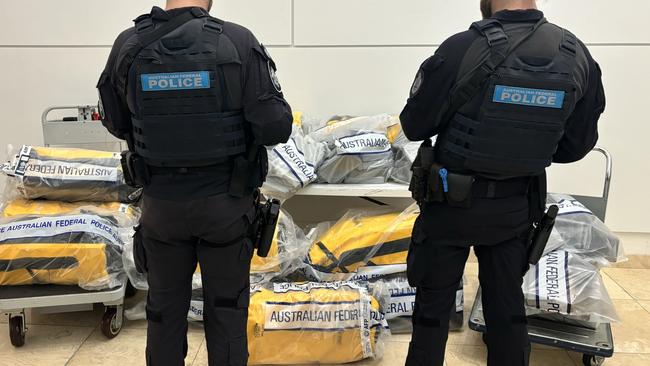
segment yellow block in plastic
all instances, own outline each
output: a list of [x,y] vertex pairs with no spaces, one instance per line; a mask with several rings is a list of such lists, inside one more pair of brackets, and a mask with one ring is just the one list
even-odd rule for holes
[[111,152],[70,148],[59,148],[37,147],[32,147],[39,157],[44,158],[68,160],[83,159],[115,159],[115,153]]
[[115,202],[116,203],[97,203],[83,202],[71,203],[55,201],[35,200],[25,200],[19,199],[7,203],[2,212],[2,217],[29,216],[62,215],[78,210],[85,207],[90,209],[97,214],[112,214],[120,212],[124,212],[133,217],[137,216],[135,210],[132,206]]
[[293,124],[297,126],[301,127],[303,122],[303,113],[301,112],[293,112]]
[[71,202],[87,201],[106,202],[118,201],[123,202],[133,202],[138,198],[140,190],[127,186],[125,182],[121,164],[120,154],[100,151],[64,148],[53,148],[33,146],[23,146],[18,155],[14,158],[10,169],[4,169],[5,173],[12,177],[17,191],[24,199],[43,199]]
[[396,213],[377,216],[366,216],[351,214],[347,215],[327,231],[311,248],[309,252],[310,263],[318,270],[331,273],[352,272],[363,266],[405,264],[414,223],[417,218],[417,214],[404,215]]
[[362,288],[352,284],[327,284],[310,283],[306,284],[276,284],[273,290],[262,289],[252,294],[248,322],[249,364],[271,364],[275,365],[290,364],[319,363],[333,364],[353,362],[376,356],[381,346],[380,337],[385,330],[385,323],[379,311],[379,303]]
[[53,284],[62,285],[77,285],[81,283],[91,283],[108,277],[107,269],[106,245],[98,243],[28,243],[26,244],[0,244],[0,286],[7,285]]

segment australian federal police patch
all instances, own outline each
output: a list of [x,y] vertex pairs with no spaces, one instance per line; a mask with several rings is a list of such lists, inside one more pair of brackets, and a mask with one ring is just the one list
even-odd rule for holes
[[410,95],[412,97],[416,96],[420,90],[423,83],[423,74],[422,70],[419,70],[413,83],[411,88]]
[[270,78],[271,82],[278,93],[282,93],[282,89],[281,85],[277,76],[277,70],[269,51],[268,51],[267,47],[260,43],[260,48],[261,48],[267,60],[267,65]]
[[559,109],[563,108],[565,93],[564,91],[537,89],[497,85],[496,84],[493,99],[494,103],[512,104],[536,107],[550,108]]
[[210,73],[207,71],[194,71],[190,72],[165,73],[147,74],[142,74],[141,76],[142,90],[146,92],[152,92],[178,90],[207,89],[211,88],[210,81]]
[[277,92],[280,93],[282,92],[282,88],[278,78],[277,75],[276,71],[273,67],[269,61],[268,63],[268,67],[269,73],[271,80],[272,83]]

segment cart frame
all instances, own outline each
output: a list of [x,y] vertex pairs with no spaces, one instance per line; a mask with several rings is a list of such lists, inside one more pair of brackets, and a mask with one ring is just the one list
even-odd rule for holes
[[0,313],[8,314],[8,321],[11,343],[16,347],[22,347],[25,342],[25,336],[28,329],[25,309],[39,309],[51,313],[77,311],[84,305],[92,305],[100,302],[106,307],[101,322],[102,333],[109,339],[116,337],[120,332],[123,325],[123,305],[127,286],[126,283],[119,287],[100,291],[88,291],[75,286],[43,285],[13,286],[0,286]]
[[[551,321],[533,316],[529,318],[528,332],[531,342],[548,346],[575,351],[583,354],[583,365],[588,366],[595,366],[602,365],[606,358],[612,357],[614,353],[614,342],[610,324],[601,324],[595,329],[591,329],[574,325]],[[605,159],[605,179],[602,197],[571,195],[592,211],[594,215],[604,222],[606,216],[613,169],[613,162],[611,154],[605,148],[597,147],[592,151],[603,155]],[[479,287],[469,319],[469,329],[485,334],[487,330],[480,304],[482,303],[481,290]]]
[[[48,147],[53,146],[64,146],[72,148],[90,148],[95,150],[120,151],[126,148],[125,142],[118,139],[111,135],[102,124],[101,121],[93,120],[92,114],[97,112],[97,106],[87,105],[80,105],[76,106],[55,106],[47,108],[42,114],[41,118],[44,146]],[[57,120],[50,118],[50,114],[55,111],[70,111],[70,117],[66,117],[62,120]]]
[[[25,335],[27,331],[26,309],[37,309],[49,313],[62,313],[83,310],[90,306],[100,303],[106,307],[101,321],[101,332],[109,339],[116,337],[120,332],[124,323],[123,312],[123,305],[125,297],[129,295],[132,290],[127,280],[123,285],[115,288],[98,291],[89,291],[76,286],[44,285],[10,286],[0,286],[0,313],[8,314],[8,321],[11,343],[16,347],[22,347],[25,342]],[[96,110],[96,106],[84,105],[82,106],[58,106],[46,108],[41,117],[44,141],[46,146],[54,145],[75,147],[79,144],[112,143],[119,142],[107,133],[101,123],[92,120],[92,113]],[[76,110],[76,116],[60,121],[48,119],[50,112],[58,110]]]

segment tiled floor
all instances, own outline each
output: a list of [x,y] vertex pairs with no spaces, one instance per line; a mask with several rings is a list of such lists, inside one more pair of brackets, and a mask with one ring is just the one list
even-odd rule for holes
[[[0,330],[0,366],[32,365],[36,366],[89,365],[95,366],[110,365],[120,366],[143,365],[146,323],[142,321],[127,323],[121,333],[116,339],[109,341],[104,338],[97,326],[101,315],[101,309],[92,312],[52,315],[28,315],[29,327],[26,345],[18,350],[11,346],[7,330]],[[616,354],[613,358],[606,361],[605,365],[618,366],[650,366],[650,257],[638,257],[632,256],[629,261],[616,267],[604,270],[604,279],[623,323],[613,325]],[[466,328],[462,331],[451,333],[448,344],[447,366],[485,365],[486,350],[478,334]],[[531,366],[581,366],[581,355],[551,348],[534,346]],[[387,344],[384,359],[377,361],[366,361],[356,364],[366,366],[386,366],[403,365],[408,346],[409,335],[394,335]],[[207,365],[207,354],[201,327],[191,326],[189,337],[190,350],[186,361],[187,365]],[[466,295],[466,314],[468,314],[477,286],[477,265],[471,258],[466,273],[468,282],[465,287]],[[0,316],[0,323],[6,323],[6,317]]]

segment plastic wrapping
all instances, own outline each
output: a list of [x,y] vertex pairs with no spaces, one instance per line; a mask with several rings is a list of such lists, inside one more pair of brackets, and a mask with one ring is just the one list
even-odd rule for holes
[[383,351],[385,337],[389,334],[388,327],[380,306],[380,300],[369,292],[364,283],[352,282],[337,282],[333,283],[276,283],[269,287],[257,287],[252,290],[248,324],[249,364],[300,364],[311,363],[332,364],[347,363],[370,358],[380,358]]
[[316,141],[327,143],[329,154],[318,170],[319,181],[324,183],[377,184],[385,183],[388,179],[393,165],[393,152],[391,148],[391,139],[389,127],[400,123],[395,119],[386,114],[367,117],[345,117],[335,118],[326,122],[326,126],[309,134]]
[[[146,274],[141,273],[137,271],[135,263],[134,254],[134,247],[133,238],[129,239],[131,240],[126,241],[124,246],[122,258],[123,266],[125,272],[130,282],[133,287],[139,290],[148,290],[148,285],[147,278]],[[133,231],[132,236],[136,233]]]
[[251,274],[270,274],[274,277],[280,277],[291,272],[300,266],[309,249],[309,244],[302,229],[296,225],[292,218],[286,211],[281,210],[279,219],[271,249],[268,256],[264,258],[254,255],[251,265]]
[[546,253],[561,249],[580,255],[588,261],[600,267],[625,260],[622,243],[609,229],[605,224],[583,205],[572,197],[567,195],[551,194],[548,198],[549,204],[557,204],[560,209],[554,228],[546,248]]
[[283,200],[289,199],[300,189],[317,180],[316,170],[324,160],[327,154],[327,145],[321,142],[317,142],[310,137],[304,135],[302,128],[298,125],[294,123],[292,135],[288,142],[284,144],[280,144],[268,149],[269,170],[266,181],[261,190],[266,196]]
[[[394,158],[395,162],[390,176],[391,180],[397,183],[409,185],[412,177],[412,172],[411,168],[417,157],[419,149],[422,144],[422,141],[411,141],[407,139],[400,126],[395,136],[393,144]],[[435,136],[430,139],[434,146],[438,137]]]
[[408,140],[402,131],[400,131],[393,144],[394,157],[395,161],[390,177],[392,181],[402,184],[410,184],[412,173],[411,169],[413,164],[415,161],[421,142],[412,142]]
[[132,207],[118,203],[95,205],[88,203],[73,204],[47,201],[32,201],[16,200],[4,205],[0,221],[0,285],[25,285],[40,284],[77,285],[88,290],[98,290],[117,287],[124,284],[125,278],[122,261],[122,254],[125,243],[131,236],[132,224],[137,221],[138,211]]
[[363,267],[388,266],[398,266],[404,269],[414,224],[419,212],[417,205],[413,205],[401,213],[393,213],[375,214],[365,211],[351,210],[312,244],[308,257],[308,263],[316,272],[331,273],[351,274]]
[[2,171],[8,176],[12,178],[8,187],[15,187],[18,195],[26,199],[44,199],[69,202],[89,201],[98,202],[122,202],[129,203],[137,200],[141,191],[130,187],[125,183],[121,165],[121,158],[119,153],[114,153],[90,150],[28,146],[23,146],[19,152],[14,156],[13,161],[2,166]]
[[614,305],[608,294],[598,269],[578,255],[566,251],[558,250],[545,255],[538,265],[531,268],[524,278],[523,290],[529,314],[542,314],[547,313],[594,324],[615,322],[619,321]]

